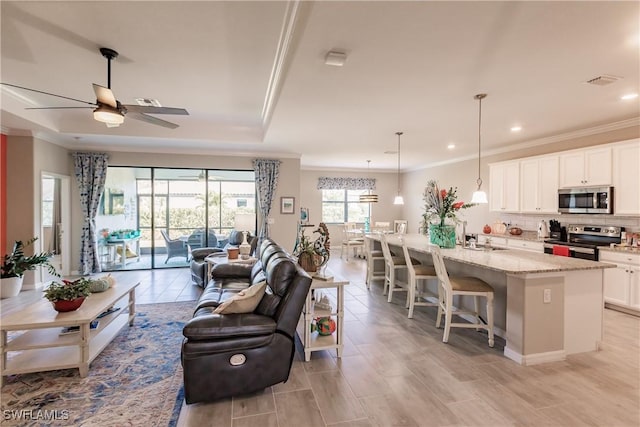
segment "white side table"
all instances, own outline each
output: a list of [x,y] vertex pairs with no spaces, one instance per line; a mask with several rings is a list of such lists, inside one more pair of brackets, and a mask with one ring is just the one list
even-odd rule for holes
[[[344,309],[344,286],[350,283],[339,276],[335,276],[329,281],[313,278],[310,290],[306,298],[305,304],[303,308],[303,320],[302,324],[303,332],[303,342],[305,357],[305,361],[309,361],[313,351],[337,349],[337,357],[342,357],[344,344],[343,339]],[[321,289],[329,289],[334,287],[337,291],[337,302],[335,310],[323,310],[315,309],[312,297],[312,290]],[[319,335],[318,332],[311,332],[311,324],[314,318],[321,317],[331,317],[336,316],[336,330],[333,334],[325,336]],[[327,277],[333,274],[327,272]]]

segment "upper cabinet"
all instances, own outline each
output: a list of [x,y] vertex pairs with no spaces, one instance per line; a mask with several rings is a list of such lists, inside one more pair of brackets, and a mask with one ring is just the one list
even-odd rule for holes
[[499,163],[490,165],[490,181],[489,202],[491,211],[510,212],[519,212],[519,161]]
[[625,144],[619,145],[613,147],[613,175],[614,197],[614,214],[619,215],[640,215],[640,140],[635,140]]
[[520,160],[520,211],[524,213],[557,213],[557,198],[559,168],[558,165],[558,156],[554,155],[528,159]]
[[560,165],[559,169],[560,173],[559,188],[593,186],[604,186],[612,184],[612,150],[610,146],[604,147],[578,150],[560,154]]

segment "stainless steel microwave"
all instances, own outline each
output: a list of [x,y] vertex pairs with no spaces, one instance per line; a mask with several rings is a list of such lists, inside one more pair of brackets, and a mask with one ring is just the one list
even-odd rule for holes
[[594,214],[613,214],[613,187],[586,187],[584,188],[570,188],[558,190],[558,208],[559,212],[564,213]]

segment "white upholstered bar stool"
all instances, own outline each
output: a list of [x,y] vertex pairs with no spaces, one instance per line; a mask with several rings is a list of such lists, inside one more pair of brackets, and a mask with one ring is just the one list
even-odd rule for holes
[[[408,272],[408,289],[409,307],[408,318],[413,318],[414,306],[430,306],[435,307],[439,306],[439,299],[437,294],[429,292],[426,282],[430,280],[437,280],[437,275],[434,267],[422,264],[414,265],[410,256],[407,246],[403,244],[402,248]],[[427,298],[430,298],[436,302],[428,302]]]
[[[490,347],[494,347],[493,318],[493,306],[494,292],[492,287],[482,280],[475,277],[461,276],[448,276],[446,269],[439,247],[434,245],[428,245],[432,255],[434,266],[438,277],[440,298],[437,316],[436,327],[439,328],[442,316],[444,313],[445,319],[443,342],[448,342],[449,335],[451,327],[486,329],[488,332],[488,342]],[[453,297],[459,295],[474,296],[475,311],[473,312],[458,309],[454,310],[453,303]],[[476,319],[476,323],[452,323],[452,314],[470,314]],[[486,297],[486,304],[487,320],[486,325],[481,319],[478,311],[479,305],[479,297]]]
[[365,283],[367,289],[370,289],[371,281],[377,279],[385,279],[385,274],[382,272],[375,274],[375,267],[376,261],[380,261],[384,262],[385,259],[382,250],[374,250],[373,245],[374,244],[372,239],[365,239],[364,244],[367,266],[366,280]]
[[[387,241],[387,237],[383,234],[380,235],[382,249],[385,261],[385,279],[383,291],[383,295],[388,294],[388,302],[392,301],[394,291],[408,291],[408,284],[399,280],[396,275],[400,271],[407,270],[407,266],[405,261],[404,256],[394,256],[391,252]],[[409,307],[409,293],[407,293],[407,298],[406,307]]]

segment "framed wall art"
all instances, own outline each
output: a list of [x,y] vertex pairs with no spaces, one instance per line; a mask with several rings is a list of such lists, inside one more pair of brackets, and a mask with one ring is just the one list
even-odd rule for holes
[[295,208],[295,198],[293,197],[281,197],[281,204],[280,213],[283,214],[294,214]]

